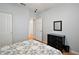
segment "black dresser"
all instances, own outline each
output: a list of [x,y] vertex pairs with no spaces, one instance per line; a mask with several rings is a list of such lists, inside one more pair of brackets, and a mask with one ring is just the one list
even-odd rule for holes
[[49,45],[61,51],[63,50],[63,46],[65,45],[65,35],[53,34],[48,34],[47,37],[47,41],[48,45]]

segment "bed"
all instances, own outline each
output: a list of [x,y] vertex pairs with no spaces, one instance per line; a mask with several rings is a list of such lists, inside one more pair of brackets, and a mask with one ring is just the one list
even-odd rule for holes
[[39,42],[35,40],[30,41],[28,40],[25,41],[16,43],[11,45],[5,46],[1,48],[0,49],[0,55],[62,55],[62,53],[58,50],[43,43]]

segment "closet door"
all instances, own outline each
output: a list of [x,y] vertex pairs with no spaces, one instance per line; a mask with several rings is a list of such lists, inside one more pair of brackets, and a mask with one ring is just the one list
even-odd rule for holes
[[0,12],[0,47],[11,44],[12,42],[12,15],[10,14]]
[[34,35],[36,36],[36,40],[42,41],[42,18],[37,18],[39,19],[34,20]]

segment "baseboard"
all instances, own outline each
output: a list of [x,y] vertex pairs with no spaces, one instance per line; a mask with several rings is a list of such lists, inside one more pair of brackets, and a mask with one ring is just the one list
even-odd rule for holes
[[79,52],[73,51],[75,50],[70,50],[70,52],[75,54],[78,55],[79,55]]

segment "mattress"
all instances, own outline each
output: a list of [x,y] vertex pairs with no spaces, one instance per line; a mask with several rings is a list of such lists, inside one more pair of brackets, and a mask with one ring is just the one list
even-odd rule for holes
[[28,41],[19,42],[12,45],[5,46],[1,48],[0,49],[0,55],[62,55],[62,53],[58,50],[43,43],[41,43],[35,40],[30,41],[26,40]]

